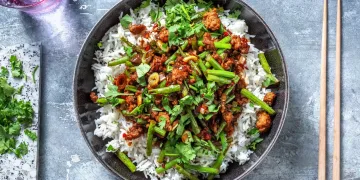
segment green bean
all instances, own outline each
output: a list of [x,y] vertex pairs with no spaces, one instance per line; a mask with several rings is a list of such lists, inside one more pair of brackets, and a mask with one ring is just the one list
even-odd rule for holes
[[274,115],[276,112],[267,104],[263,101],[258,98],[252,93],[248,90],[246,89],[242,89],[241,92],[241,94],[247,98],[251,101],[258,105],[267,112],[271,115]]
[[196,86],[190,85],[189,84],[189,88],[197,92],[199,91],[198,88],[194,87]]
[[216,76],[212,75],[208,75],[207,79],[209,80],[207,81],[212,81],[223,84],[230,84],[231,82],[232,81],[226,78]]
[[169,141],[166,141],[164,145],[163,143],[163,146],[158,158],[157,157],[157,162],[161,163],[165,160],[164,159],[166,152],[165,148],[169,143]]
[[154,89],[149,90],[149,93],[154,94],[168,94],[180,91],[181,90],[181,86],[179,85],[171,85],[166,87]]
[[227,36],[225,37],[219,41],[217,42],[225,43],[229,43],[231,41],[231,37],[229,36]]
[[208,54],[210,53],[207,51],[205,51],[198,55],[200,57],[200,59],[204,59],[207,55]]
[[191,67],[192,67],[193,71],[194,69],[195,71],[198,75],[200,75],[203,73],[201,71],[195,62],[191,61],[189,62]]
[[210,55],[207,55],[207,60],[211,65],[211,66],[215,68],[213,69],[220,70],[224,70],[220,64]]
[[179,157],[180,155],[181,154],[173,153],[165,153],[165,156],[168,157]]
[[206,69],[207,68],[211,68],[211,64],[210,63],[206,61],[205,64]]
[[[212,164],[212,168],[214,168],[219,169],[223,161],[228,150],[230,146],[229,146],[221,153],[220,154],[213,165]],[[212,174],[210,174],[207,179],[210,180],[214,179],[214,175]]]
[[124,43],[128,45],[126,46],[129,46],[135,51],[141,54],[145,54],[145,51],[140,48],[140,47],[135,45],[128,41],[125,37],[121,37],[120,40]]
[[224,53],[226,49],[218,49],[217,52],[218,55],[220,55]]
[[201,60],[203,59],[198,59],[198,64],[201,70],[205,77],[207,74],[206,69],[207,71],[207,69],[203,61]]
[[151,121],[148,129],[147,138],[146,153],[147,156],[150,156],[152,152],[152,148],[153,138],[154,128],[156,123],[153,121]]
[[162,88],[166,86],[166,82],[168,81],[164,80],[159,84],[159,88]]
[[130,61],[126,61],[125,64],[127,67],[133,67],[134,66]]
[[117,66],[115,65],[123,64],[130,60],[131,59],[127,56],[123,56],[125,57],[122,57],[118,59],[111,61],[108,63],[108,66]]
[[271,74],[272,74],[271,71],[271,69],[267,61],[264,53],[260,53],[259,52],[258,57],[263,68],[266,73]]
[[215,48],[220,49],[231,49],[231,44],[227,43],[215,42],[214,43]]
[[187,178],[191,180],[199,180],[199,179],[191,174],[187,171],[183,169],[180,165],[176,164],[175,167],[175,168],[179,173],[183,175]]
[[200,129],[194,116],[193,115],[192,111],[191,111],[189,107],[187,110],[187,112],[190,116],[190,122],[192,130],[194,133],[196,135],[200,133]]
[[116,154],[119,159],[128,167],[131,172],[135,172],[136,171],[136,167],[132,162],[127,156],[127,155],[122,152],[118,151],[117,154]]
[[[175,53],[166,60],[165,65],[166,65],[175,60],[176,60],[177,55],[180,53],[178,49]],[[181,44],[181,49],[184,50],[187,46],[189,42],[187,41],[186,40],[182,46]]]
[[236,75],[233,79],[234,83],[234,84],[230,86],[232,87],[230,87],[227,89],[226,89],[224,93],[227,95],[229,95],[229,93],[233,90],[240,79],[240,77]]
[[228,145],[227,141],[226,136],[224,132],[221,132],[220,135],[220,140],[222,145],[222,149],[224,152],[225,148],[226,150]]
[[137,92],[137,88],[134,86],[130,85],[126,85],[125,90],[132,92]]
[[217,148],[215,147],[211,140],[209,140],[207,141],[212,151],[217,152],[218,152]]
[[235,95],[231,95],[231,96],[227,98],[226,103],[227,104],[231,102],[231,101],[235,99]]
[[163,137],[165,136],[166,132],[165,130],[160,128],[160,127],[155,126],[154,129],[154,131],[158,134]]
[[156,168],[156,173],[159,174],[160,174],[171,168],[176,165],[176,164],[180,162],[180,158],[178,158],[173,160],[172,160],[167,163],[166,163],[164,167],[160,167]]
[[220,134],[223,130],[227,124],[225,121],[222,121],[216,134],[215,135],[218,140]]
[[137,124],[143,125],[147,124],[147,121],[144,120],[140,118],[139,117],[136,121]]
[[197,41],[198,45],[199,46],[204,46],[203,40],[199,40]]
[[219,173],[219,170],[215,168],[207,167],[200,166],[196,165],[184,164],[184,168],[187,169],[189,169],[204,173],[217,174]]
[[207,74],[219,76],[220,77],[233,78],[235,77],[235,73],[230,71],[220,70],[207,70]]

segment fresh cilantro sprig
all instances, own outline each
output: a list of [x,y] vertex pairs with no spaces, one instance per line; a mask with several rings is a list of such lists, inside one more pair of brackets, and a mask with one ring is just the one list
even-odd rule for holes
[[12,76],[16,78],[23,78],[24,76],[23,68],[22,63],[15,55],[11,55],[10,60],[11,68]]

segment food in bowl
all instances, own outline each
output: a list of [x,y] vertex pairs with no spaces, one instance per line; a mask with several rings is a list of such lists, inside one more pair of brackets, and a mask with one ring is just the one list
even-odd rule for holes
[[244,20],[238,19],[240,11],[230,11],[203,1],[187,2],[169,0],[161,7],[151,1],[144,1],[139,8],[130,11],[130,14],[120,16],[120,23],[109,30],[98,44],[99,49],[95,54],[95,62],[92,66],[95,76],[95,87],[90,95],[91,100],[102,107],[98,110],[100,117],[95,120],[96,128],[94,134],[105,139],[112,139],[106,146],[108,152],[114,152],[131,172],[142,171],[148,179],[196,179],[201,177],[211,179],[226,171],[229,163],[235,161],[242,165],[249,160],[249,155],[256,149],[256,145],[262,141],[260,136],[271,129],[272,117],[276,112],[271,108],[277,95],[268,88],[279,83],[267,62],[264,53],[254,47],[250,40],[252,36],[246,33],[248,28]]

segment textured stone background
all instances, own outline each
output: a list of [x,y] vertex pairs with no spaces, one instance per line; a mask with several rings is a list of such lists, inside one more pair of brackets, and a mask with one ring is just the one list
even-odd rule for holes
[[[97,21],[101,18],[103,14],[115,4],[117,0],[64,0],[57,10],[49,14],[43,15],[30,15],[12,9],[0,8],[0,45],[4,46],[41,41],[43,45],[42,106],[41,144],[40,151],[40,179],[69,179],[74,180],[117,179],[104,168],[93,156],[82,138],[75,119],[72,103],[72,87],[73,72],[79,50],[86,36]],[[247,178],[252,180],[263,179],[317,179],[319,96],[320,58],[322,11],[322,1],[308,0],[301,1],[297,0],[244,0],[264,18],[276,36],[284,53],[288,69],[291,89],[289,110],[284,128],[275,146],[266,158]],[[358,44],[360,24],[360,0],[346,0],[343,4],[343,61],[342,92],[343,96],[342,113],[342,179],[360,179],[360,144],[358,138],[360,134],[358,113],[360,113],[358,92],[360,87],[358,77],[360,76],[358,54],[360,48]],[[329,0],[329,34],[328,113],[328,172],[331,172],[332,143],[333,97],[334,81],[336,0]]]

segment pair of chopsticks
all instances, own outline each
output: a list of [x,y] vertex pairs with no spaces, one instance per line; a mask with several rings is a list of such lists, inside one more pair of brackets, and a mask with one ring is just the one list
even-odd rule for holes
[[[327,58],[327,0],[324,0],[323,23],[322,41],[321,62],[321,76],[320,99],[320,112],[319,135],[319,154],[318,177],[319,180],[326,180],[326,80]],[[334,135],[333,164],[333,180],[340,180],[340,121],[340,105],[341,99],[340,95],[341,81],[341,0],[338,0],[337,11],[336,36],[336,59],[335,82],[335,95],[334,118]]]

